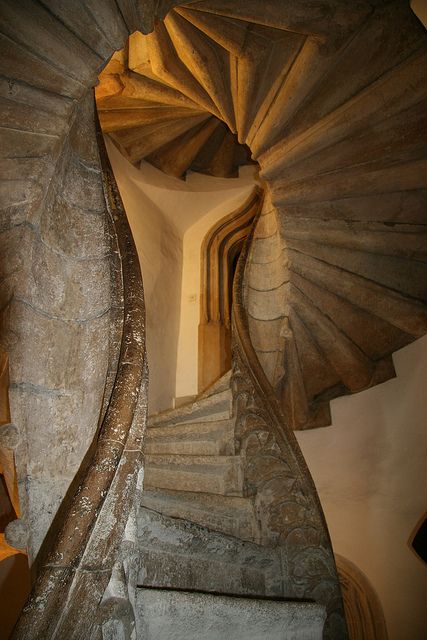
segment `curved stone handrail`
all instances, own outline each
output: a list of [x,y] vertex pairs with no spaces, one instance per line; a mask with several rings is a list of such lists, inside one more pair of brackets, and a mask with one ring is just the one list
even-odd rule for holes
[[[145,345],[145,313],[142,281],[138,257],[128,222],[103,141],[99,125],[97,132],[103,178],[104,192],[111,224],[112,244],[116,244],[122,275],[124,311],[120,352],[116,376],[102,424],[95,438],[89,458],[76,479],[77,489],[67,501],[66,515],[50,550],[45,554],[36,584],[13,633],[13,639],[70,638],[84,637],[88,619],[95,618],[96,609],[108,583],[133,502],[141,459],[141,445],[146,415],[146,394],[142,394],[142,403],[138,402],[141,388],[147,385],[147,371]],[[74,597],[68,597],[72,589]]]

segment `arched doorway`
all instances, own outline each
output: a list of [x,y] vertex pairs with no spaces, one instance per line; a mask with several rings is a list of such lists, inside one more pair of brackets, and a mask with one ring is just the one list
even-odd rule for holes
[[198,391],[203,391],[231,367],[231,344],[230,329],[233,277],[240,252],[262,202],[262,191],[257,186],[242,206],[220,220],[206,235],[201,248],[201,301],[198,343]]
[[350,640],[387,640],[388,637],[384,615],[381,603],[373,587],[364,573],[348,559],[336,554],[335,556],[344,605],[345,612]]

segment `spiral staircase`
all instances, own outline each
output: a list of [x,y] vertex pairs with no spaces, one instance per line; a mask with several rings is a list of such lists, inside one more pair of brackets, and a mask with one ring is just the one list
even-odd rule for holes
[[299,23],[281,25],[279,12],[255,2],[233,8],[226,2],[197,2],[175,8],[147,35],[133,33],[126,48],[114,56],[101,75],[96,92],[101,125],[130,162],[145,160],[173,176],[182,177],[190,170],[231,177],[246,160],[245,152],[248,147],[265,183],[266,197],[248,266],[246,299],[252,341],[270,382],[282,400],[284,412],[296,430],[330,424],[329,399],[364,389],[394,376],[391,354],[425,332],[425,195],[422,188],[426,141],[421,132],[425,127],[425,30],[401,3],[383,3],[373,12],[367,3],[331,3],[329,13],[323,5],[298,16]]
[[[2,309],[2,343],[17,366],[12,372],[22,444],[31,437],[29,422],[49,437],[49,420],[20,410],[33,393],[48,389],[51,415],[56,415],[67,380],[61,380],[61,393],[52,393],[55,366],[64,368],[61,356],[46,350],[39,336],[47,332],[55,345],[64,339],[58,324],[85,326],[86,333],[75,349],[84,356],[96,352],[99,318],[107,318],[102,335],[109,335],[110,351],[90,375],[106,379],[99,423],[86,411],[88,437],[72,472],[78,471],[38,556],[39,576],[13,638],[113,638],[119,631],[129,638],[144,617],[134,600],[169,587],[186,592],[196,582],[199,591],[213,591],[214,577],[196,573],[207,553],[219,576],[225,557],[231,574],[228,595],[314,600],[327,611],[324,638],[347,637],[332,551],[317,494],[291,431],[328,425],[330,399],[364,389],[393,377],[392,352],[427,332],[425,193],[427,43],[424,29],[404,3],[376,0],[278,2],[203,0],[181,6],[169,1],[140,3],[134,0],[77,3],[21,0],[3,3],[0,14],[2,47],[3,187],[7,201],[1,235],[21,260],[3,275],[7,292]],[[231,177],[246,163],[258,162],[266,196],[235,279],[232,374],[188,408],[152,420],[146,439],[146,492],[138,481],[146,407],[143,298],[138,261],[99,131],[95,134],[93,109],[88,91],[114,50],[120,50],[102,72],[96,94],[101,126],[131,163],[143,160],[180,179],[190,170]],[[43,453],[21,445],[16,451],[17,472],[24,499],[25,541],[34,559],[38,548],[37,494],[31,491],[43,470],[61,475]],[[27,365],[29,347],[52,378]],[[156,567],[161,566],[176,582],[164,582]],[[53,259],[57,268],[56,279],[48,275]],[[33,345],[27,324],[39,333]],[[187,550],[178,544],[183,539],[194,541]],[[57,296],[41,291],[46,281]],[[68,295],[70,285],[82,298]]]

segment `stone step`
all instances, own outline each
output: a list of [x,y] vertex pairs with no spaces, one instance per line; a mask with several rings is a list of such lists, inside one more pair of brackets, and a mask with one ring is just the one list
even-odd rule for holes
[[222,640],[321,640],[326,616],[325,608],[317,603],[309,602],[294,602],[263,599],[235,597],[206,593],[158,589],[137,589],[136,610],[138,636],[147,640]]
[[230,388],[231,378],[231,369],[228,371],[211,385],[202,393],[199,396],[199,398],[206,398],[226,390]]
[[145,451],[149,454],[176,454],[199,455],[234,455],[234,419],[216,421],[187,423],[172,425],[153,427],[147,429],[145,444]]
[[201,494],[202,493],[158,490],[145,490],[142,495],[141,505],[166,516],[186,520],[205,527],[210,530],[230,535],[240,539],[255,542],[259,541],[260,534],[252,500],[248,498]]
[[151,427],[187,423],[223,420],[230,419],[232,410],[232,397],[230,388],[227,388],[211,395],[207,396],[203,395],[199,397],[193,402],[178,408],[168,410],[154,415],[149,418],[148,425]]
[[231,495],[242,495],[243,481],[242,466],[240,457],[234,456],[212,456],[170,455],[147,454],[145,458],[145,469],[144,484],[146,488],[171,489],[179,491],[202,492],[210,494]]
[[141,563],[141,568],[138,578],[138,585],[160,588],[168,588],[205,591],[228,594],[282,597],[284,583],[280,548],[268,548],[208,529],[199,525],[184,520],[168,517],[141,506],[138,512],[137,528],[138,546]]
[[197,396],[198,395],[194,394],[193,395],[181,396],[175,397],[174,400],[173,404],[173,408],[179,408],[186,405],[190,403],[193,403],[197,397]]

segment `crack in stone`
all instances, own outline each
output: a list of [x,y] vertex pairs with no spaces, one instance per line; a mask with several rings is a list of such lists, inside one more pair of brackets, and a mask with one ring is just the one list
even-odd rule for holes
[[57,389],[41,385],[37,385],[33,383],[26,382],[14,383],[12,382],[10,385],[10,389],[26,392],[32,393],[35,395],[45,395],[53,397],[71,397],[74,395],[76,395],[74,391],[70,391],[65,389]]
[[32,309],[37,314],[52,320],[57,320],[65,324],[69,324],[73,323],[78,324],[84,324],[103,317],[108,314],[111,310],[111,306],[109,306],[100,311],[100,312],[86,318],[69,318],[57,316],[37,307],[27,300],[19,296],[15,296],[13,299]]

